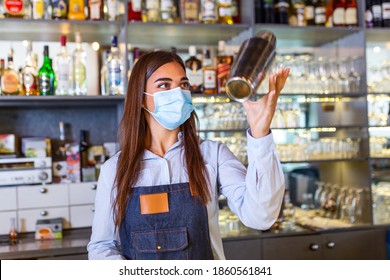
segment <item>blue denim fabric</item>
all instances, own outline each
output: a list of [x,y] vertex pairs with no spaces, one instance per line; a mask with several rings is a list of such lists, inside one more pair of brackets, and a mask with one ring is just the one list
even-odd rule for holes
[[[180,183],[176,184],[134,188],[133,193],[128,203],[124,220],[119,233],[120,237],[123,255],[128,259],[152,260],[163,259],[213,259],[213,255],[210,243],[207,210],[197,199],[191,195],[188,183]],[[154,194],[156,193],[168,193],[169,212],[153,214],[141,214],[139,196],[145,194]]]

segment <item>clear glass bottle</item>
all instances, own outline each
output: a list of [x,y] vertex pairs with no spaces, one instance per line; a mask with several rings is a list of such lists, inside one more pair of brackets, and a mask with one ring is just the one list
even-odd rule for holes
[[87,90],[86,65],[86,58],[87,56],[85,51],[83,50],[81,36],[78,31],[75,35],[76,48],[72,54],[72,64],[73,68],[72,72],[73,78],[72,77],[73,87],[73,95],[87,95]]
[[12,217],[10,220],[10,224],[9,239],[10,244],[17,244],[18,240],[18,234],[16,222],[16,218]]
[[160,0],[160,16],[161,22],[172,23],[176,20],[175,19],[176,15],[173,13],[177,10],[174,6],[174,1],[172,0]]
[[13,49],[10,49],[9,53],[8,54],[8,62],[7,67],[4,71],[2,76],[1,83],[2,95],[18,95],[20,92],[21,87],[20,86],[19,74],[15,71],[14,67],[13,58]]
[[232,11],[232,0],[217,0],[218,18],[218,23],[225,24],[233,24]]
[[119,0],[106,0],[106,5],[107,9],[106,18],[107,20],[112,21],[118,20],[119,16]]
[[107,60],[108,87],[108,95],[123,95],[124,85],[123,67],[123,63],[118,46],[117,37],[112,35],[111,42],[111,46],[110,53]]
[[101,68],[100,75],[101,96],[102,95],[105,96],[109,95],[109,89],[108,91],[109,86],[108,81],[108,68],[107,64],[109,55],[110,54],[110,50],[106,50],[103,54],[103,60],[102,58],[103,64]]
[[203,75],[202,74],[202,62],[196,57],[197,51],[195,46],[189,46],[189,56],[190,56],[185,62],[186,69],[186,73],[190,83],[190,91],[193,93],[197,93],[201,92]]
[[142,18],[143,22],[159,22],[160,20],[160,0],[144,0],[143,5],[142,14]]
[[49,56],[49,46],[45,45],[44,48],[44,59],[43,64],[39,70],[38,75],[39,87],[39,91],[40,95],[54,95],[55,91],[55,85],[56,83],[55,74],[51,65],[51,60]]
[[72,75],[71,70],[72,72],[71,58],[69,53],[66,47],[66,36],[62,35],[60,38],[61,46],[61,51],[57,54],[54,68],[55,70],[57,81],[57,86],[55,94],[58,95],[72,95]]
[[184,23],[198,23],[199,21],[199,4],[200,4],[199,0],[180,0],[180,12],[181,22]]
[[216,23],[218,20],[217,0],[201,0],[201,8],[200,19],[202,23],[209,24]]
[[37,72],[36,65],[34,59],[34,55],[32,51],[32,43],[31,41],[27,41],[27,52],[25,60],[25,66],[22,73],[23,89],[23,95],[28,95],[26,96],[33,95],[39,95],[38,88]]

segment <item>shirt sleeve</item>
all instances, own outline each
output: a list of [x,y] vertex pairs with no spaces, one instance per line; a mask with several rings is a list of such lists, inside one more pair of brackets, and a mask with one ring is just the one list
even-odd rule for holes
[[115,229],[113,217],[112,203],[114,197],[112,192],[113,180],[107,180],[107,177],[113,177],[111,176],[107,176],[106,172],[110,172],[115,173],[115,170],[111,170],[110,166],[103,165],[100,173],[95,201],[95,210],[93,222],[91,239],[87,247],[89,259],[113,259],[117,260],[124,259],[121,253],[121,250],[118,232]]
[[251,136],[250,130],[247,130],[247,137],[248,169],[243,165],[224,144],[219,145],[218,158],[218,177],[221,194],[227,198],[229,208],[239,217],[243,224],[251,228],[262,230],[269,229],[276,220],[279,214],[280,208],[283,198],[285,187],[284,176],[282,168],[276,152],[272,132],[266,136],[256,139]]

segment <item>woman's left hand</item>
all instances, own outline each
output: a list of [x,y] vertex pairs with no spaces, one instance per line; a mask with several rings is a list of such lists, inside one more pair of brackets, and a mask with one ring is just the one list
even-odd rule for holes
[[251,133],[254,138],[259,138],[265,136],[270,133],[270,128],[271,122],[275,112],[278,99],[280,93],[284,86],[290,71],[290,68],[279,68],[277,73],[272,73],[269,78],[269,93],[260,99],[255,101],[246,100],[243,104],[245,110],[248,123],[251,130]]

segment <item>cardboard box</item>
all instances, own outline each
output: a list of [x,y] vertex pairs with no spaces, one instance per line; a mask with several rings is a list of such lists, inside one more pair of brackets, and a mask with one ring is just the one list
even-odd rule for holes
[[61,239],[63,235],[62,234],[62,218],[53,218],[51,219],[45,219],[37,220],[36,226],[35,237],[36,240],[55,239]]

